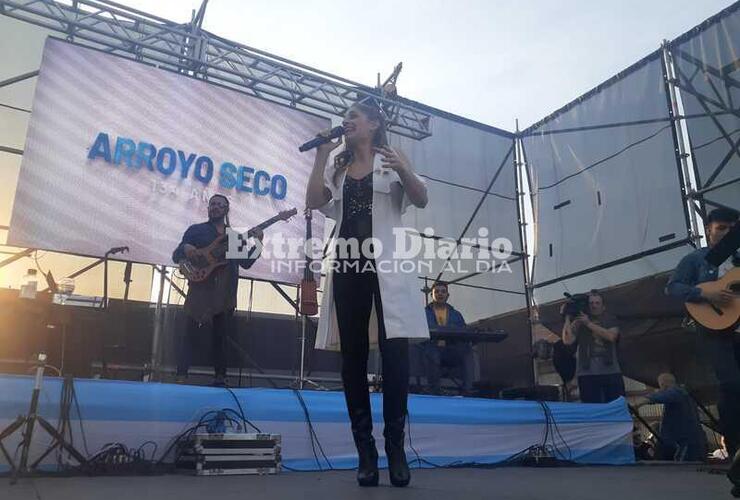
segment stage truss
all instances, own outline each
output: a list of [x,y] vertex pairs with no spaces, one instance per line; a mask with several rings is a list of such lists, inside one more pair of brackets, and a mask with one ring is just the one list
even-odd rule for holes
[[[387,99],[381,96],[379,90],[225,39],[202,29],[207,0],[188,24],[179,24],[106,0],[75,0],[69,4],[51,0],[30,0],[20,1],[0,0],[0,14],[4,15],[62,33],[71,41],[203,80],[264,99],[306,111],[323,115],[342,116],[353,103],[371,95],[390,110],[389,131],[415,139],[422,139],[431,135],[431,114],[403,100]],[[12,83],[35,76],[38,72],[32,72],[1,83]]]

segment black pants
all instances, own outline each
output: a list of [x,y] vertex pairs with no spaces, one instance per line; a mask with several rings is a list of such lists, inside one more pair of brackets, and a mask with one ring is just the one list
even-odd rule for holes
[[475,361],[473,348],[471,343],[465,342],[461,342],[449,343],[445,346],[438,346],[436,342],[432,341],[420,343],[416,345],[429,386],[435,392],[439,391],[440,387],[441,370],[442,366],[446,366],[460,369],[463,383],[462,390],[471,392],[475,369]]
[[625,388],[623,379],[621,374],[610,374],[608,375],[587,375],[578,377],[578,383],[581,403],[607,403],[625,395]]
[[184,337],[179,344],[177,371],[177,376],[186,376],[192,361],[192,356],[195,346],[199,345],[199,338],[210,331],[211,336],[212,354],[214,369],[216,377],[226,377],[226,342],[233,326],[233,311],[228,311],[214,316],[211,323],[200,324],[191,318],[187,318],[187,324]]
[[367,369],[369,348],[368,326],[374,302],[378,318],[379,334],[379,345],[382,357],[383,387],[383,414],[386,423],[403,421],[407,408],[409,368],[408,361],[408,338],[387,339],[384,325],[380,292],[376,272],[351,272],[335,272],[333,277],[334,295],[340,337],[342,364],[341,373],[348,412],[354,428],[355,422],[362,416],[370,414],[370,402],[367,379]]
[[658,451],[657,455],[659,459],[669,461],[677,460],[678,461],[705,461],[707,454],[707,448],[705,443],[679,443],[672,441],[666,441],[665,439],[663,443],[658,443]]
[[737,340],[737,334],[707,332],[702,330],[697,336],[699,347],[707,363],[711,365],[719,384],[719,390],[718,411],[720,420],[721,430],[726,440],[726,444],[731,458],[740,446],[740,344]]

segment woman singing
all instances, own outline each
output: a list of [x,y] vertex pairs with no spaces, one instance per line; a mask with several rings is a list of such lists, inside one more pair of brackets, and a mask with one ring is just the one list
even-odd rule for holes
[[360,486],[376,486],[378,482],[378,455],[372,433],[372,419],[367,380],[367,363],[370,344],[378,343],[382,355],[384,435],[391,484],[405,487],[411,480],[404,449],[404,433],[408,388],[408,338],[429,338],[416,272],[404,272],[394,265],[394,228],[402,228],[401,216],[407,206],[425,207],[428,201],[425,183],[412,170],[410,163],[404,154],[388,146],[383,113],[373,100],[353,104],[343,120],[346,148],[335,157],[332,167],[325,171],[330,152],[341,144],[342,139],[322,145],[318,149],[307,192],[307,207],[318,209],[336,221],[335,234],[342,241],[357,239],[359,244],[348,248],[363,248],[368,251],[359,253],[343,252],[335,236],[329,247],[332,251],[327,269],[316,342],[317,349],[340,349],[342,357],[342,379],[352,432],[359,459],[357,479]]

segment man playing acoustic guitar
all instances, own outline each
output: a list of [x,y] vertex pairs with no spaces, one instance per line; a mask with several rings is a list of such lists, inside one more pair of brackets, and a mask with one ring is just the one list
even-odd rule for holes
[[[250,250],[247,259],[237,260],[228,260],[226,264],[214,269],[207,279],[198,282],[190,281],[184,307],[187,319],[186,337],[179,347],[177,373],[178,381],[185,380],[191,362],[193,345],[201,329],[211,329],[213,358],[215,374],[214,385],[225,386],[226,369],[225,342],[232,329],[233,317],[237,302],[238,275],[240,266],[245,269],[251,267],[258,257],[259,244]],[[225,234],[228,223],[229,201],[224,195],[216,194],[210,198],[208,208],[208,221],[190,226],[185,232],[181,242],[173,253],[173,261],[179,264],[183,259],[194,260],[198,258],[197,250],[206,247]],[[263,231],[258,227],[251,231],[251,235],[262,242]]]
[[[738,331],[713,331],[697,325],[697,340],[699,349],[712,366],[719,384],[719,398],[718,407],[722,431],[726,440],[729,455],[736,458],[728,476],[735,486],[733,494],[740,497],[740,386],[740,344],[738,340]],[[668,294],[689,303],[708,302],[718,309],[728,305],[733,299],[734,293],[724,290],[708,291],[700,289],[697,285],[718,280],[727,272],[740,263],[737,253],[722,264],[719,268],[709,263],[705,258],[710,249],[719,243],[738,222],[738,211],[726,208],[718,208],[709,213],[706,222],[706,231],[709,247],[698,249],[681,260],[668,283],[666,289]]]

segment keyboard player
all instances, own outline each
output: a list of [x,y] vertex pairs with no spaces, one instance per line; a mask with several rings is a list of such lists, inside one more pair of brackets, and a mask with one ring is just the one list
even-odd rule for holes
[[[471,394],[475,368],[472,342],[467,341],[441,340],[431,340],[416,344],[431,393],[440,394],[441,366],[453,368],[461,372],[463,383],[463,394]],[[466,324],[462,314],[448,303],[449,295],[448,285],[443,282],[435,282],[432,288],[432,301],[425,309],[429,328],[448,327],[464,328]]]

